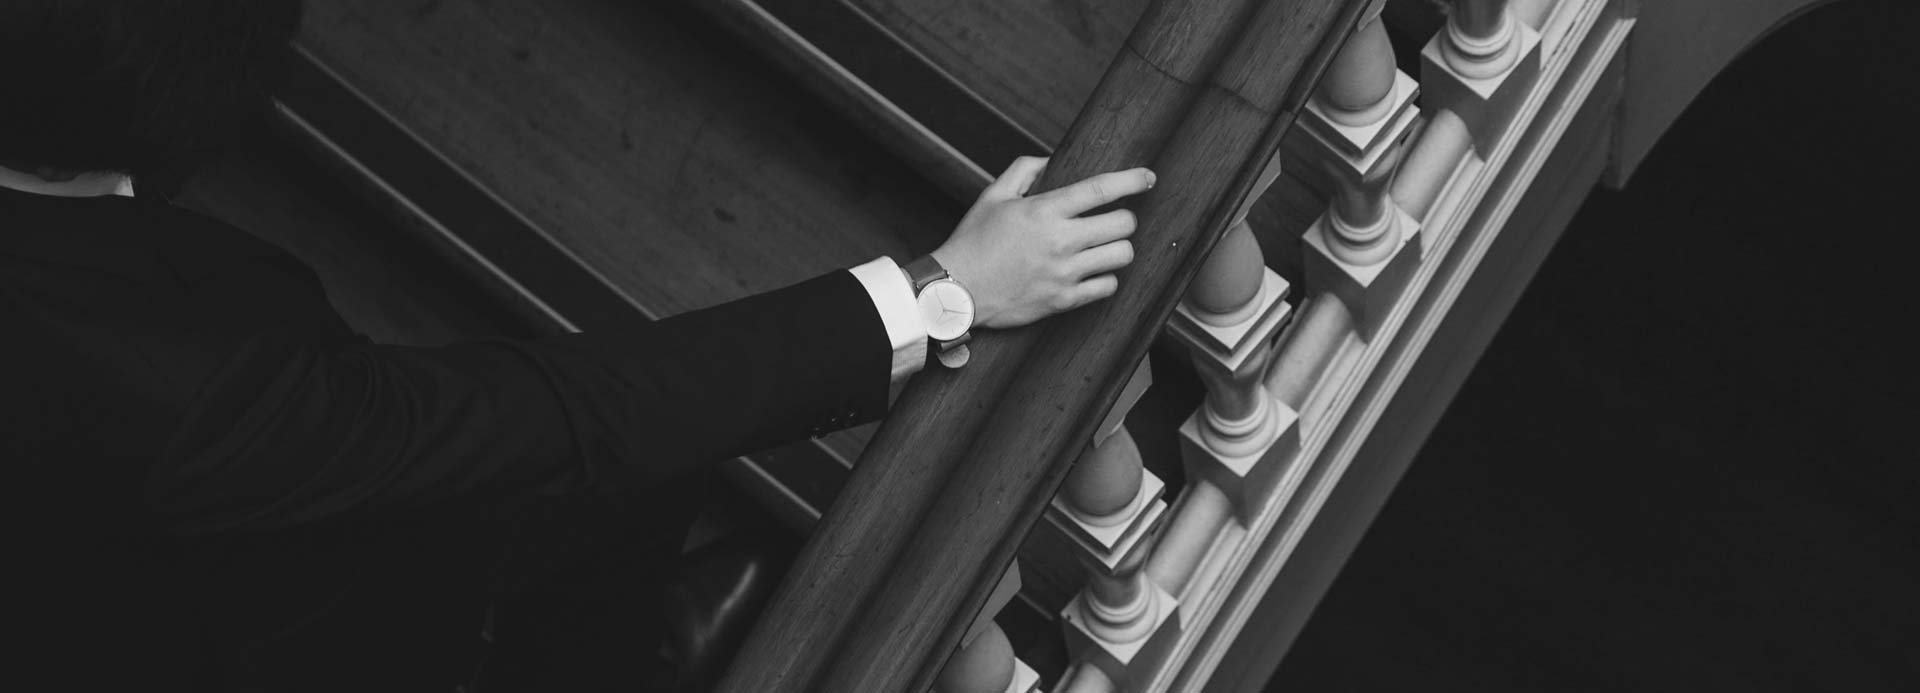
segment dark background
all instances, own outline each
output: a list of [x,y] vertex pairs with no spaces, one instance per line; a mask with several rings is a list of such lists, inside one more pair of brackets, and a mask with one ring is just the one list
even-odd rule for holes
[[1595,191],[1507,322],[1275,676],[1269,690],[1344,691],[1674,690],[1693,691],[1920,690],[1920,444],[1920,380],[1914,367],[1920,212],[1914,129],[1920,117],[1920,8],[1910,0],[1848,0],[1814,10],[1759,43],[1717,78],[1664,138],[1624,191]]

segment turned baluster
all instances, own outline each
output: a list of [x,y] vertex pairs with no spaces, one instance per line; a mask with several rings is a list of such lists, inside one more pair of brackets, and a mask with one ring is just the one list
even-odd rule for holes
[[1404,231],[1400,222],[1403,215],[1394,213],[1394,203],[1389,194],[1388,187],[1404,148],[1395,143],[1387,146],[1387,151],[1371,169],[1356,177],[1340,175],[1344,170],[1332,172],[1341,183],[1333,196],[1327,216],[1331,233],[1329,249],[1335,257],[1354,267],[1369,267],[1386,261],[1400,245]]
[[1061,499],[1075,518],[1094,526],[1107,527],[1123,523],[1131,519],[1126,511],[1134,504],[1140,492],[1145,471],[1137,446],[1131,435],[1122,427],[1100,444],[1089,448],[1069,474],[1060,491]]
[[1309,286],[1319,294],[1337,296],[1355,315],[1362,338],[1371,339],[1416,268],[1423,251],[1417,231],[1419,226],[1394,204],[1388,190],[1406,139],[1412,132],[1418,114],[1412,103],[1418,86],[1396,68],[1394,53],[1381,20],[1377,18],[1363,25],[1335,57],[1324,77],[1314,113],[1330,124],[1363,124],[1364,128],[1324,126],[1298,146],[1305,159],[1310,156],[1331,199],[1329,209],[1304,237],[1309,250],[1305,266]]
[[1250,518],[1272,489],[1281,461],[1275,458],[1298,446],[1293,428],[1295,413],[1264,390],[1261,381],[1272,356],[1273,344],[1292,312],[1285,299],[1289,284],[1265,265],[1264,256],[1250,228],[1243,221],[1229,228],[1199,271],[1169,328],[1188,345],[1192,361],[1208,392],[1203,404],[1181,428],[1183,457],[1190,479],[1203,479],[1218,486],[1233,501],[1242,518]]
[[[1271,444],[1278,435],[1279,420],[1277,411],[1258,383],[1271,354],[1271,342],[1252,343],[1239,363],[1223,363],[1215,353],[1201,352],[1194,355],[1195,366],[1207,389],[1200,432],[1209,449],[1231,458],[1249,455]],[[1200,322],[1220,328],[1248,323],[1262,305],[1262,292],[1266,289],[1264,257],[1250,228],[1243,223],[1232,226],[1216,247],[1188,291],[1188,304]]]
[[1398,73],[1394,60],[1394,53],[1383,23],[1377,17],[1359,28],[1336,55],[1316,92],[1317,104],[1328,119],[1348,127],[1362,127],[1377,124],[1392,114],[1393,99]]
[[1057,517],[1051,525],[1068,533],[1078,548],[1087,580],[1077,595],[1062,611],[1068,645],[1076,658],[1105,670],[1112,679],[1127,680],[1146,644],[1166,624],[1176,604],[1170,596],[1149,582],[1141,568],[1153,549],[1153,541],[1167,507],[1159,496],[1165,484],[1145,469],[1134,438],[1122,427],[1083,454],[1066,480],[1055,504],[1068,523]]
[[1376,16],[1362,23],[1331,61],[1302,120],[1303,127],[1290,134],[1282,146],[1301,177],[1319,191],[1331,193],[1342,178],[1357,177],[1373,169],[1386,145],[1403,138],[1418,119],[1416,99],[1421,86],[1410,76],[1398,70],[1393,48],[1382,20]]
[[[1089,450],[1071,472],[1062,489],[1063,500],[1077,519],[1097,527],[1110,527],[1130,522],[1139,513],[1131,512],[1140,495],[1145,471],[1134,438],[1123,428],[1098,446]],[[1143,628],[1151,626],[1153,608],[1138,568],[1150,548],[1146,532],[1137,542],[1113,548],[1127,552],[1122,555],[1086,555],[1089,572],[1086,588],[1081,592],[1094,632],[1107,642],[1126,643],[1141,638]]]
[[1444,34],[1447,40],[1444,45],[1447,63],[1459,74],[1475,79],[1487,79],[1505,72],[1518,59],[1517,22],[1508,8],[1508,0],[1455,0]]
[[992,619],[1020,589],[1019,567],[1017,562],[1010,566],[991,597],[955,652],[947,659],[934,683],[933,690],[937,693],[1033,693],[1039,685],[1039,675],[1017,658],[1005,633]]
[[1429,111],[1449,109],[1462,118],[1473,135],[1475,151],[1486,158],[1522,104],[1529,89],[1539,74],[1542,44],[1541,31],[1518,19],[1507,0],[1454,0],[1446,26],[1423,49],[1422,85],[1425,93],[1423,100]]
[[1072,666],[1064,673],[1055,689],[1057,693],[1118,693],[1119,687],[1098,667],[1080,663]]
[[1016,658],[1009,640],[1003,630],[996,624],[989,624],[983,631],[950,657],[935,682],[934,689],[937,693],[1005,693],[1014,681]]

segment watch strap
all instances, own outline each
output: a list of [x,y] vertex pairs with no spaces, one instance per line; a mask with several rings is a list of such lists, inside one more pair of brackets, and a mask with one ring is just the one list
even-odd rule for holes
[[949,273],[931,254],[920,256],[902,267],[912,285],[915,295],[919,294],[925,287],[935,281],[949,277]]

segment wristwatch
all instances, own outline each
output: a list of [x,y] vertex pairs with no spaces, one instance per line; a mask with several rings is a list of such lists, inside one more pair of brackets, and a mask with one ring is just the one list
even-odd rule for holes
[[942,364],[949,368],[958,368],[966,364],[970,356],[967,346],[975,315],[973,295],[929,254],[902,266],[914,290],[918,307],[934,353]]

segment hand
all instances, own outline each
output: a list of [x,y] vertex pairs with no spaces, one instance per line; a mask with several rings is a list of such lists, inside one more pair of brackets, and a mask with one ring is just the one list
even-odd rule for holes
[[1130,263],[1135,255],[1128,239],[1137,225],[1132,211],[1121,209],[1083,218],[1078,215],[1153,187],[1155,175],[1144,168],[1101,174],[1044,194],[1023,197],[1048,163],[1046,158],[1020,157],[983,192],[946,242],[931,255],[974,295],[976,327],[1013,328],[1111,296],[1118,288],[1113,272]]

